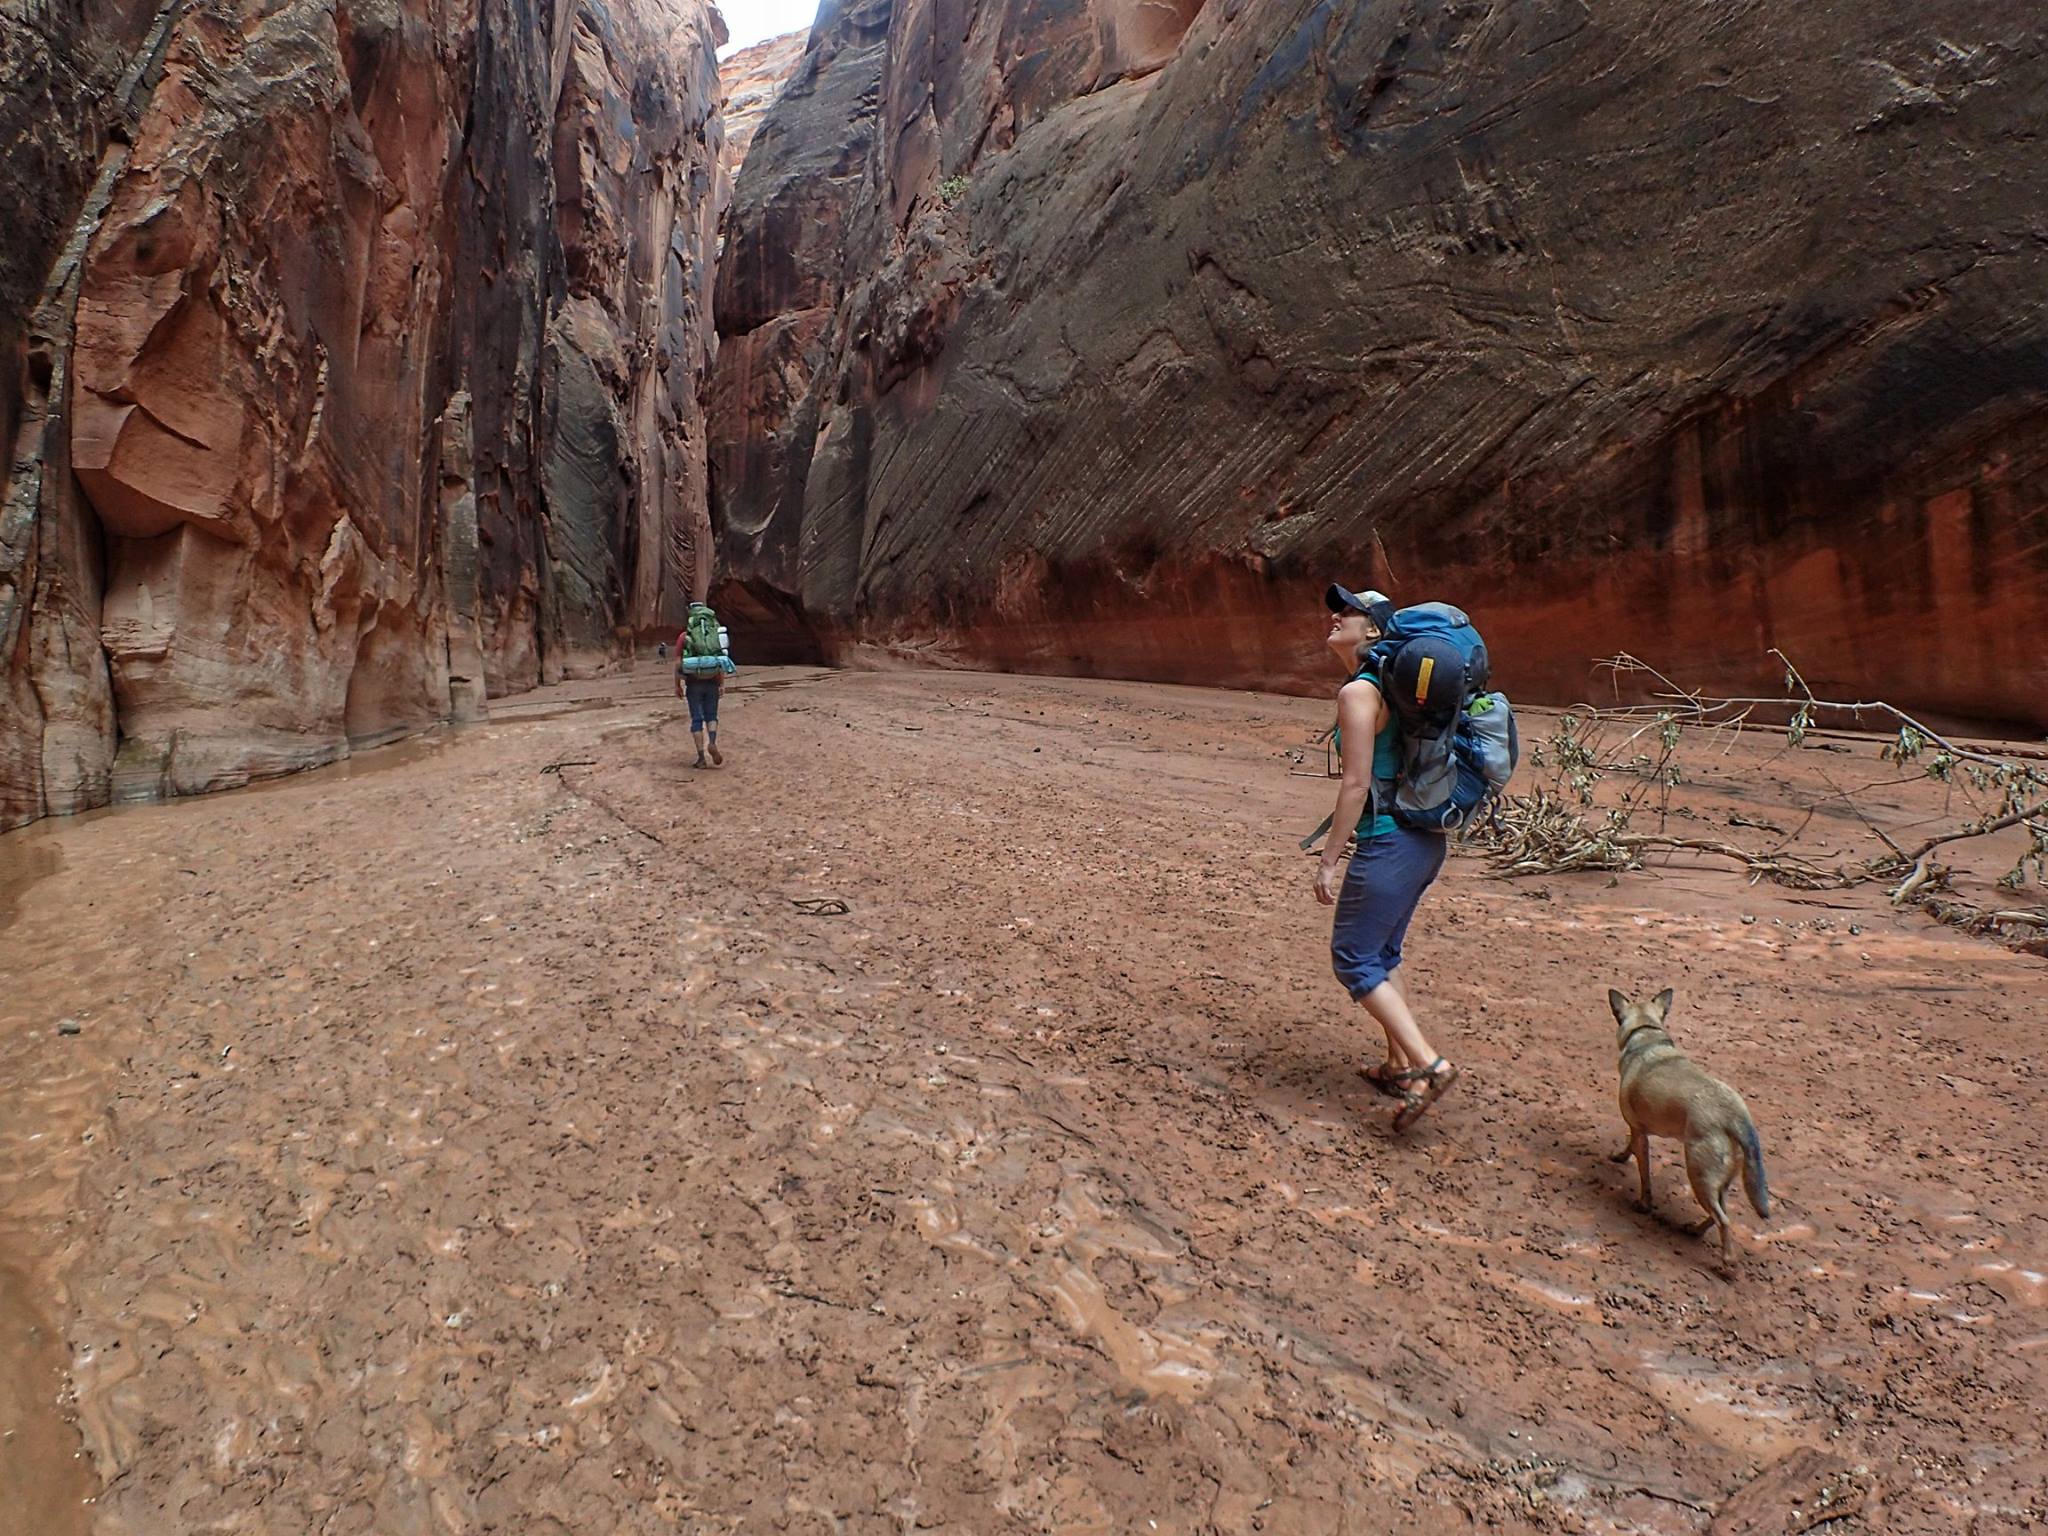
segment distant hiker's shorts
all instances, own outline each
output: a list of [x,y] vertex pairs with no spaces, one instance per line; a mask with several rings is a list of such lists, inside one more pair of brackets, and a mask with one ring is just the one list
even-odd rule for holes
[[1351,859],[1338,899],[1331,940],[1333,973],[1357,1002],[1385,981],[1401,963],[1403,940],[1420,898],[1439,873],[1447,855],[1448,839],[1444,834],[1401,828],[1364,842]]
[[692,733],[717,726],[719,701],[722,685],[722,676],[715,675],[706,677],[688,676],[685,680],[685,690],[690,712]]

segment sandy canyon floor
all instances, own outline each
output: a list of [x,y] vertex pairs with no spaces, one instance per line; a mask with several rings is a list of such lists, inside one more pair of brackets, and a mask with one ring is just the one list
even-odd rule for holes
[[[693,773],[680,709],[653,662],[634,676],[500,702],[488,723],[252,791],[41,825],[0,843],[0,1529],[139,1533],[1030,1532],[2021,1532],[2043,1520],[2048,1369],[2048,1153],[2041,1058],[2048,964],[1884,908],[1881,891],[1803,899],[1704,868],[1507,883],[1454,858],[1411,940],[1411,990],[1464,1081],[1408,1136],[1355,1073],[1375,1044],[1327,973],[1326,922],[1295,839],[1328,808],[1332,787],[1289,761],[1329,712],[1315,700],[1007,677],[747,671],[727,691],[725,769]],[[1678,1040],[1743,1091],[1761,1124],[1778,1210],[1743,1230],[1734,1273],[1698,1238],[1673,1144],[1657,1143],[1658,1215],[1631,1210],[1605,992],[1672,986]],[[1798,778],[1743,778],[1749,809],[1800,805]]]

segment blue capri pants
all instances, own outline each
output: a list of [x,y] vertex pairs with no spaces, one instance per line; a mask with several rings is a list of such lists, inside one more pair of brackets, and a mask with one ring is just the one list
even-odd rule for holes
[[1337,902],[1331,940],[1332,970],[1356,1002],[1382,984],[1401,963],[1404,938],[1421,896],[1437,876],[1447,856],[1448,839],[1444,834],[1400,827],[1362,842],[1352,857]]
[[686,676],[685,690],[690,716],[692,733],[708,729],[716,730],[718,720],[718,709],[723,680],[721,675],[715,674],[708,676]]

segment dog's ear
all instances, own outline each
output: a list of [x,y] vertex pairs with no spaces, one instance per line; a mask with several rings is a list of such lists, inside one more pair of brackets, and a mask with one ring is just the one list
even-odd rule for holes
[[1616,989],[1610,989],[1608,993],[1608,1002],[1618,1024],[1625,1021],[1626,1012],[1630,1005],[1630,1000]]
[[1674,990],[1666,987],[1654,1000],[1653,1005],[1654,1011],[1660,1023],[1667,1018],[1674,1000]]

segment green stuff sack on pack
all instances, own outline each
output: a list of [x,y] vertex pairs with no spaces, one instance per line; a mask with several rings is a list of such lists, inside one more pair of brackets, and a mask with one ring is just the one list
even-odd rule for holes
[[724,632],[714,611],[707,604],[695,603],[690,608],[683,634],[679,638],[680,668],[686,675],[697,676],[721,673],[729,669],[724,661],[725,647]]
[[686,656],[715,659],[722,653],[719,622],[715,613],[708,605],[693,603],[686,622]]

